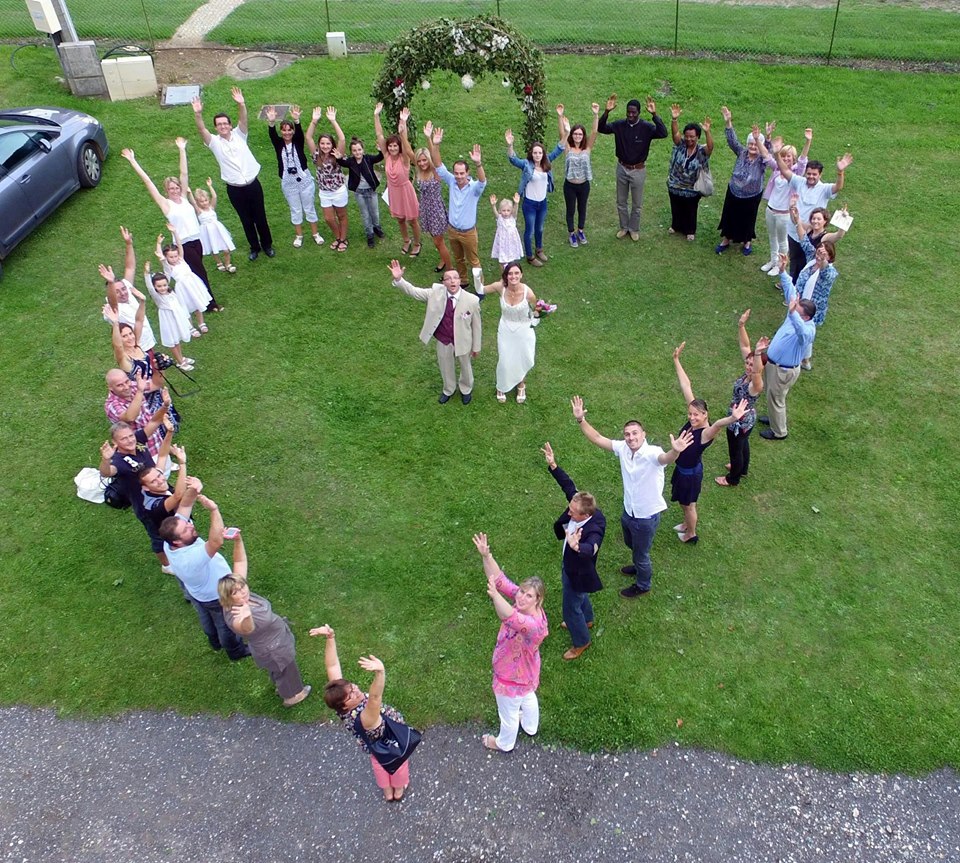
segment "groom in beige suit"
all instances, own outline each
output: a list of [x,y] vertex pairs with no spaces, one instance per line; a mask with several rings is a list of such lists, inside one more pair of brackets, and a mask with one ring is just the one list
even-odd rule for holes
[[474,381],[471,361],[481,350],[481,323],[478,296],[461,289],[459,275],[455,269],[444,273],[442,284],[435,284],[429,289],[416,287],[403,279],[404,269],[397,260],[392,260],[389,267],[394,285],[411,297],[427,304],[424,324],[420,333],[420,340],[427,345],[433,337],[436,341],[438,362],[442,376],[443,388],[438,400],[440,404],[445,404],[457,389],[456,360],[460,363],[459,388],[463,404],[470,404]]

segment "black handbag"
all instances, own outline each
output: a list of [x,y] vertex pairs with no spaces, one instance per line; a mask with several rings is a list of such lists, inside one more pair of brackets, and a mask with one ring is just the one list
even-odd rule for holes
[[422,734],[414,728],[392,719],[385,715],[381,715],[384,726],[383,732],[379,739],[371,740],[362,725],[360,715],[356,716],[354,725],[356,731],[366,742],[371,754],[384,769],[388,773],[392,775],[408,760],[422,739]]
[[121,510],[129,508],[131,505],[129,498],[122,492],[113,479],[108,482],[102,481],[104,497],[104,502],[114,508]]

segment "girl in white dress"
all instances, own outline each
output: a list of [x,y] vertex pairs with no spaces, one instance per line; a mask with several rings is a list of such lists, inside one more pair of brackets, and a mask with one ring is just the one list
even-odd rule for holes
[[504,267],[501,280],[491,285],[480,285],[479,270],[473,272],[479,295],[494,291],[500,295],[501,314],[497,337],[498,346],[497,381],[496,399],[501,403],[506,402],[506,393],[516,387],[516,399],[519,404],[526,402],[525,376],[535,363],[536,339],[534,329],[539,320],[533,316],[538,301],[533,291],[522,282],[523,272],[519,263],[513,261]]
[[491,195],[489,200],[495,216],[497,226],[491,256],[504,266],[523,257],[524,251],[517,226],[516,209],[520,201],[520,195],[515,192],[513,203],[507,197],[501,201],[498,208],[496,195]]
[[183,258],[183,250],[177,233],[172,224],[168,224],[166,229],[170,230],[175,244],[163,245],[164,235],[158,235],[156,254],[168,279],[173,281],[182,305],[189,312],[194,313],[197,327],[191,331],[190,336],[197,338],[209,331],[204,321],[203,312],[211,301],[211,297],[201,279],[193,273]]
[[198,188],[193,193],[188,192],[188,196],[196,211],[200,227],[200,237],[204,256],[212,254],[217,262],[217,269],[222,272],[236,273],[236,266],[231,264],[231,253],[236,247],[229,230],[219,221],[215,210],[217,203],[217,195],[213,187],[212,178],[208,177],[206,182],[208,190]]
[[191,326],[189,317],[179,298],[170,287],[167,275],[163,273],[151,274],[149,262],[144,263],[144,277],[147,290],[157,306],[160,325],[161,343],[170,348],[181,370],[188,371],[194,367],[194,360],[183,355],[180,344],[191,342]]

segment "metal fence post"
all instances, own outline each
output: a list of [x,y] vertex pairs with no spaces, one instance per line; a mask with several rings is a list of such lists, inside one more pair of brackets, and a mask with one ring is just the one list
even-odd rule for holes
[[496,0],[496,7],[497,11],[496,13],[497,17],[501,17],[500,2],[500,0]]
[[675,35],[674,50],[675,56],[678,52],[678,40],[679,18],[680,0],[676,0],[675,23]]
[[829,65],[831,61],[835,35],[836,31],[840,5],[840,0],[837,0],[835,14],[835,18],[833,24],[833,30],[832,30],[830,43],[826,60],[827,65]]
[[330,22],[329,7],[328,0],[324,0],[327,26],[327,33],[332,32],[331,24]]

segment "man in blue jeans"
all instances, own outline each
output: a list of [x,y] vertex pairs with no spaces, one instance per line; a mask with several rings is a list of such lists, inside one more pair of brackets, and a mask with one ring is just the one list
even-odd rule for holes
[[601,448],[614,453],[620,462],[624,491],[623,512],[621,518],[624,542],[632,551],[632,565],[622,568],[624,574],[635,575],[635,583],[619,592],[622,597],[632,599],[648,593],[651,589],[652,571],[650,553],[662,511],[668,508],[663,496],[665,466],[675,462],[677,458],[693,441],[693,435],[687,430],[677,438],[670,436],[671,449],[666,453],[662,448],[647,443],[644,429],[638,420],[630,420],[624,425],[624,440],[611,440],[601,435],[586,421],[582,398],[575,395],[571,401],[573,415],[587,439]]
[[[195,477],[188,477],[185,490],[175,514],[165,519],[160,525],[159,533],[164,542],[164,550],[170,562],[170,568],[188,593],[211,648],[217,650],[223,649],[231,660],[238,661],[250,655],[249,647],[226,624],[218,593],[219,579],[234,572],[220,552],[224,542],[224,523],[217,504],[202,493],[202,483]],[[205,541],[200,537],[192,520],[192,509],[197,502],[210,513],[209,538]]]

